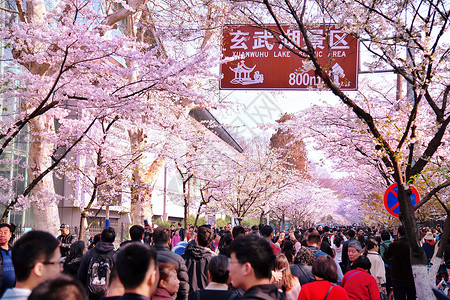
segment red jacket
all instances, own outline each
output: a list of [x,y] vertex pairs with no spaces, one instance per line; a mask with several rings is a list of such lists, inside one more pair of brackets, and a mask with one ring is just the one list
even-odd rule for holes
[[366,271],[360,268],[356,268],[358,269],[348,271],[343,278],[341,285],[347,292],[349,299],[362,300],[381,300],[380,295],[378,287],[375,278]]
[[270,244],[273,250],[275,255],[278,255],[276,254],[280,253],[281,250],[280,249],[278,246],[271,242],[270,243]]
[[[301,290],[299,295],[298,300],[323,300],[326,294],[330,288],[331,284],[329,281],[323,280],[315,281],[306,284],[301,287]],[[347,300],[349,299],[345,290],[339,286],[336,285],[332,287],[327,297],[327,300]]]

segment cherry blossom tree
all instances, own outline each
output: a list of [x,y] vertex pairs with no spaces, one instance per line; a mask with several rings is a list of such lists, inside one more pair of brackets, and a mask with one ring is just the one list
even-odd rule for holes
[[224,212],[233,216],[240,223],[244,217],[258,217],[261,219],[269,210],[269,208],[276,195],[280,193],[289,186],[302,178],[299,173],[293,170],[285,168],[284,162],[278,158],[281,155],[267,145],[269,144],[256,139],[247,145],[244,151],[240,156],[230,159],[225,166],[216,169],[220,172],[216,180],[216,187],[212,187],[208,190],[209,194],[214,200],[211,205],[218,212]]
[[[342,127],[333,126],[322,132],[334,139],[333,159],[344,151],[356,153],[365,164],[374,164],[384,182],[397,182],[401,217],[411,249],[411,258],[418,299],[429,299],[433,297],[429,284],[422,280],[428,276],[425,254],[419,242],[417,226],[414,211],[439,192],[450,185],[448,181],[441,182],[430,189],[421,202],[412,207],[409,196],[411,185],[441,156],[448,157],[448,125],[450,121],[448,98],[450,87],[448,83],[448,32],[450,11],[446,2],[441,0],[381,1],[374,2],[354,1],[297,2],[288,0],[283,2],[264,0],[251,2],[243,11],[256,25],[264,28],[264,22],[275,22],[279,28],[273,34],[274,38],[300,57],[306,58],[303,69],[313,70],[323,83],[340,101],[341,105],[329,108],[328,112]],[[336,23],[346,33],[359,38],[361,45],[372,57],[364,64],[370,71],[393,70],[409,85],[409,97],[397,99],[395,95],[395,86],[385,79],[380,89],[367,90],[359,88],[358,93],[347,93],[342,90],[340,76],[320,65],[312,35],[308,30],[311,23],[323,23]],[[295,40],[281,27],[282,23],[292,24],[290,28],[297,28],[301,33],[301,40]],[[254,14],[253,5],[265,10],[271,18],[262,18]],[[316,123],[320,123],[324,114],[311,112]],[[446,228],[442,237],[445,245],[450,228]],[[330,48],[329,38],[325,33],[323,37]],[[392,88],[390,93],[383,93],[386,87]]]
[[[150,6],[143,1],[133,1],[129,3],[104,2],[99,6],[93,2],[62,1],[49,8],[44,1],[27,1],[24,6],[18,1],[14,7],[2,10],[7,12],[1,23],[8,24],[1,29],[2,42],[9,53],[9,67],[2,75],[2,90],[4,107],[8,107],[8,102],[20,99],[20,110],[7,112],[0,125],[0,155],[28,125],[31,131],[31,147],[29,155],[28,171],[31,184],[24,195],[19,195],[13,202],[42,204],[35,207],[37,227],[55,232],[59,227],[59,218],[56,204],[59,199],[54,192],[52,171],[56,166],[52,160],[53,154],[64,141],[72,140],[70,134],[83,133],[80,138],[85,139],[93,121],[108,118],[119,118],[138,131],[149,124],[159,124],[167,112],[179,116],[187,111],[192,104],[210,105],[211,99],[204,97],[192,87],[203,79],[211,79],[210,67],[216,64],[216,59],[208,57],[207,43],[203,43],[203,48],[182,53],[172,52],[161,55],[164,49],[156,46],[160,41],[158,34],[164,28],[156,28],[150,17]],[[82,122],[72,122],[78,127],[55,132],[54,121],[62,123],[65,117],[72,112],[83,114]],[[11,187],[6,183],[5,193],[11,193]],[[206,16],[211,16],[215,11],[212,7]],[[196,36],[206,35],[204,30],[200,33]],[[167,126],[178,126],[173,123]],[[2,182],[8,181],[2,177]]]

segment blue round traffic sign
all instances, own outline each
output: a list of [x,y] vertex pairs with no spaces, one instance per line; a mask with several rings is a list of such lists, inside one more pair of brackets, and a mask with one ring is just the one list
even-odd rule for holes
[[[398,196],[397,197],[398,191],[398,185],[399,184],[395,183],[390,186],[389,186],[384,195],[384,205],[387,211],[393,216],[397,218],[399,217],[400,212]],[[412,192],[411,197],[410,195],[411,200],[411,204],[414,205],[420,200],[420,197],[416,189],[412,186],[410,188]]]

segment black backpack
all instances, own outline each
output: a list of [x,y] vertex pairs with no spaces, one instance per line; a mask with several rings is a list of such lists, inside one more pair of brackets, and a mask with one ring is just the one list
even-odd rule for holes
[[[106,295],[107,288],[109,284],[110,280],[110,276],[113,264],[113,260],[105,254],[100,254],[91,258],[88,269],[87,284],[86,283],[87,290],[90,296],[89,298],[100,298]],[[97,297],[91,297],[95,295]]]

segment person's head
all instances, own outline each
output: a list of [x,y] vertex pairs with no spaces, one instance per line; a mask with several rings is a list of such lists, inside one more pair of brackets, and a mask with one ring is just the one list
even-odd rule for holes
[[275,271],[279,271],[284,269],[288,269],[289,267],[289,263],[285,255],[281,253],[277,255],[276,256],[273,269]]
[[312,267],[312,274],[317,277],[331,282],[336,282],[337,280],[337,267],[335,261],[330,256],[326,255],[322,255],[316,259]]
[[34,288],[32,292],[28,298],[30,300],[87,300],[86,293],[81,283],[77,280],[69,276],[61,274],[58,278],[56,278],[44,281]]
[[235,226],[232,230],[232,235],[233,239],[235,239],[240,235],[242,234],[243,236],[245,233],[245,228],[240,225]]
[[224,284],[228,283],[229,276],[229,272],[228,267],[229,261],[228,257],[227,257],[223,255],[217,255],[219,256],[214,256],[210,261],[207,268],[208,268],[208,272],[210,277],[210,281],[222,284]]
[[332,257],[334,257],[334,253],[333,250],[329,244],[327,243],[322,242],[321,245],[320,250],[325,253],[331,256]]
[[343,241],[343,239],[338,235],[336,235],[333,241],[333,242],[336,247],[340,247]]
[[347,233],[350,238],[354,238],[356,233],[355,232],[354,230],[350,229]]
[[366,270],[366,271],[371,269],[371,263],[369,259],[365,255],[361,255],[354,261],[352,265],[352,269],[360,268]]
[[156,244],[167,244],[169,243],[171,238],[170,235],[170,231],[166,226],[162,225],[160,226],[159,226],[154,230],[152,238],[153,238],[153,243]]
[[430,231],[429,230],[426,234],[425,233],[424,240],[433,241],[434,241],[435,238],[432,232]]
[[171,295],[173,295],[178,292],[180,282],[177,276],[177,269],[175,265],[168,263],[163,263],[158,266],[159,271],[159,275],[160,277],[158,285],[159,288],[163,288]]
[[100,241],[101,241],[101,233],[94,235],[93,240],[93,245],[94,245]]
[[391,237],[390,236],[389,232],[387,230],[383,230],[382,232],[381,230],[381,239],[384,241],[390,240]]
[[273,228],[271,226],[267,225],[266,225],[262,227],[261,231],[261,235],[264,237],[268,238],[272,238],[273,236]]
[[207,247],[211,243],[213,236],[211,229],[205,226],[201,226],[198,228],[197,239],[197,244],[202,247]]
[[358,228],[358,233],[356,233],[360,236],[363,236],[365,233],[363,228]]
[[221,234],[221,237],[219,243],[219,252],[223,250],[226,247],[230,245],[233,240],[232,237],[231,232],[227,231],[224,230]]
[[276,257],[274,267],[274,271],[282,272],[281,273],[281,279],[277,282],[275,282],[279,288],[284,287],[288,293],[293,287],[293,280],[294,276],[292,274],[290,270],[290,264],[287,258],[284,254],[278,254]]
[[9,224],[4,223],[0,224],[0,246],[3,246],[8,244],[12,236],[11,225]]
[[225,225],[225,230],[230,231],[231,233],[232,227],[231,223],[229,223]]
[[221,238],[220,234],[216,233],[214,233],[214,241],[216,245],[218,245],[221,239]]
[[256,235],[241,235],[230,244],[230,251],[231,255],[230,262],[230,276],[234,287],[246,290],[254,285],[255,281],[265,279],[269,280],[271,277],[271,271],[275,260],[275,256],[272,248],[267,240]]
[[26,284],[29,288],[33,288],[45,280],[54,278],[60,274],[61,270],[61,263],[60,265],[61,255],[58,240],[48,232],[38,231],[30,231],[21,237],[14,245],[12,249],[12,260],[16,277],[16,281]]
[[289,263],[291,263],[293,262],[295,253],[294,244],[290,239],[286,240],[285,241],[282,248],[282,252],[286,257],[288,259]]
[[182,227],[180,221],[177,225],[178,229],[180,229]]
[[143,239],[145,230],[142,226],[138,225],[133,225],[129,230],[131,240],[134,241],[140,241]]
[[102,233],[101,234],[101,241],[104,242],[109,243],[113,243],[115,239],[116,235],[114,228],[110,227],[103,229]]
[[258,232],[259,230],[259,229],[258,225],[255,225],[251,226],[251,231],[254,232]]
[[312,266],[316,258],[315,257],[314,253],[310,248],[306,247],[301,247],[297,253],[294,260],[294,264],[298,264],[308,266]]
[[67,224],[63,224],[65,223],[61,224],[60,229],[62,237],[63,236],[68,235],[70,232],[70,226]]
[[126,292],[138,289],[143,293],[143,296],[150,298],[156,289],[159,277],[159,273],[157,268],[156,251],[146,244],[140,243],[129,243],[120,250],[117,255],[116,261],[118,276],[124,287]]
[[320,234],[316,231],[314,231],[308,235],[307,242],[308,246],[312,246],[319,247],[320,245],[320,240],[321,242]]
[[85,247],[85,243],[82,241],[76,241],[70,246],[70,250],[68,255],[66,259],[66,261],[79,257],[82,257],[84,253]]
[[357,241],[351,241],[348,245],[348,255],[350,262],[352,262],[353,263],[362,253],[362,249],[363,251],[361,244]]
[[377,241],[373,238],[370,238],[366,243],[366,248],[370,251],[378,251],[379,247],[379,245]]

